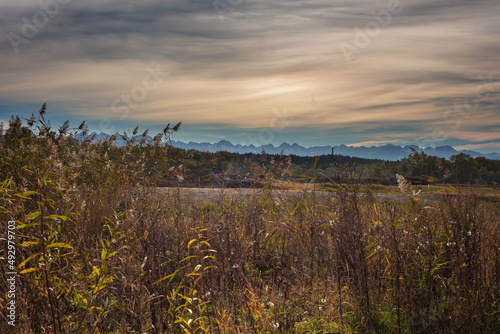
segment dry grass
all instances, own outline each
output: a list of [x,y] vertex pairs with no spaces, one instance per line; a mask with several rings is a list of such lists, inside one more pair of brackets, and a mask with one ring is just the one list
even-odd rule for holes
[[[237,199],[230,196],[212,200],[192,201],[183,199],[180,187],[164,194],[151,186],[162,172],[161,162],[168,148],[161,140],[138,147],[132,143],[119,149],[109,143],[94,144],[74,142],[70,133],[58,135],[52,132],[41,117],[33,123],[38,136],[30,135],[15,119],[6,133],[0,135],[1,193],[0,211],[2,231],[6,231],[6,221],[14,217],[17,223],[18,306],[16,332],[21,333],[438,333],[493,333],[499,331],[500,265],[499,202],[485,202],[471,193],[446,196],[432,203],[423,203],[408,195],[392,201],[374,196],[359,196],[360,186],[347,179],[340,190],[327,196],[316,197],[316,183],[299,198],[292,198],[276,184],[277,175],[287,164],[255,165],[263,177],[264,188],[253,196]],[[4,309],[0,332],[13,332],[6,322]],[[2,272],[1,288],[6,290],[6,277]],[[8,301],[1,293],[0,302],[3,309]],[[171,132],[166,129],[164,141]]]

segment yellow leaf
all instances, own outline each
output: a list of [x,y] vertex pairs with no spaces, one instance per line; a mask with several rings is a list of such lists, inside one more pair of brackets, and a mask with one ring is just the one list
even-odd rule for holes
[[38,194],[37,193],[36,191],[25,191],[27,192],[13,194],[16,196],[21,197],[19,198],[29,199],[28,195],[29,196],[34,194]]
[[192,244],[198,240],[196,239],[191,239],[193,240],[189,241],[188,246],[188,250]]
[[47,249],[52,248],[67,248],[72,249],[72,246],[68,245],[70,244],[62,243],[52,243],[54,244],[50,244],[46,246]]
[[181,263],[188,260],[192,258],[196,258],[199,256],[195,255],[191,255],[193,256],[189,256],[181,260],[179,263]]
[[210,244],[206,241],[202,241],[201,240],[200,245],[202,244],[206,244],[209,248],[210,246]]
[[40,255],[40,253],[36,253],[38,254],[35,254],[29,257],[22,262],[18,265],[18,268],[21,268],[26,265],[27,261],[28,262],[35,257],[39,255]]
[[69,218],[65,216],[61,215],[57,215],[53,214],[55,215],[50,215],[43,218],[50,219],[60,219],[64,221],[69,220]]
[[32,245],[36,245],[40,243],[40,241],[26,241],[20,244],[22,245],[20,246],[24,247],[28,247]]
[[40,223],[31,223],[29,224],[23,224],[16,226],[16,229],[21,229],[29,227],[36,226],[40,225]]
[[153,285],[155,285],[169,278],[170,278],[170,282],[175,275],[176,275],[179,270],[178,268],[175,272],[169,275],[164,277],[153,283]]
[[19,274],[26,274],[34,271],[38,271],[42,269],[40,268],[28,268],[30,269],[26,269],[20,272]]
[[186,277],[195,276],[201,276],[201,274],[193,272],[194,273],[190,273],[186,275]]
[[218,268],[215,266],[209,266],[203,269],[204,271],[209,269],[212,268]]
[[107,252],[105,248],[103,248],[101,254],[101,261],[104,262],[106,258],[106,254]]
[[34,212],[29,215],[26,219],[27,220],[33,220],[37,218],[41,213],[42,212],[37,212],[39,211],[35,212]]

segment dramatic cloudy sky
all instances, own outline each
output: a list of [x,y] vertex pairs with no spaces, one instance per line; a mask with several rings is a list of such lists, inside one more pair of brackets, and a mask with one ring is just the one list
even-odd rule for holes
[[47,101],[49,118],[55,126],[68,119],[75,126],[86,119],[90,130],[109,133],[131,129],[136,125],[154,132],[168,122],[184,122],[174,140],[215,142],[223,139],[242,144],[296,142],[304,146],[344,144],[354,145],[415,144],[422,146],[448,145],[485,152],[500,151],[500,1],[496,0],[205,0],[99,0],[15,0],[0,0],[0,121],[8,121],[12,115],[29,116]]

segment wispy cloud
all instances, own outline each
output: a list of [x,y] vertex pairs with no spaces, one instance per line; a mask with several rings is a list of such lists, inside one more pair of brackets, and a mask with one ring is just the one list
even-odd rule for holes
[[488,142],[490,143],[475,144],[471,144],[465,145],[455,146],[455,149],[460,150],[474,150],[487,148],[490,149],[499,149],[500,147],[500,142]]
[[[22,34],[23,18],[31,20],[40,7],[37,1],[24,0],[2,4],[0,44],[0,100],[9,105],[46,102],[60,112],[55,116],[63,118],[83,117],[96,124],[103,117],[118,120],[110,105],[116,98],[142,81],[146,65],[157,64],[170,73],[168,78],[129,114],[129,122],[152,124],[180,119],[186,124],[206,124],[219,129],[218,136],[232,129],[256,131],[267,126],[273,109],[285,106],[295,116],[279,139],[288,135],[303,144],[366,142],[387,138],[393,143],[404,143],[430,136],[437,127],[446,130],[449,144],[465,138],[471,132],[480,132],[484,126],[500,126],[500,94],[491,94],[469,118],[463,119],[459,129],[450,128],[451,121],[442,118],[448,107],[474,93],[480,74],[500,81],[498,35],[500,31],[497,15],[500,5],[498,1],[401,1],[404,7],[351,64],[347,64],[338,44],[355,38],[356,27],[363,28],[373,15],[387,7],[388,1],[326,1],[244,1],[220,21],[211,1],[156,1],[126,2],[115,0],[72,1],[60,6],[58,14],[51,18],[28,43],[19,45],[19,52],[15,54],[6,33]],[[363,139],[343,131],[343,137],[334,134],[333,129],[364,128]],[[0,118],[9,118],[12,110],[0,107]],[[391,138],[393,132],[404,133],[404,137]],[[317,132],[316,139],[311,139],[311,130]],[[404,131],[396,130],[403,125],[409,127]]]
[[366,141],[352,144],[348,144],[348,146],[358,147],[365,146],[380,146],[388,144],[400,143],[402,141],[398,140],[376,140],[372,141]]

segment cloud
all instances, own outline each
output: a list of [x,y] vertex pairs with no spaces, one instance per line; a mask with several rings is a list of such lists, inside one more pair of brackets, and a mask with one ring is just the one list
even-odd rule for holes
[[348,144],[348,146],[356,147],[367,146],[380,146],[388,144],[400,143],[400,140],[374,140],[372,141],[366,141],[352,144]]
[[458,146],[455,146],[455,149],[458,150],[474,150],[487,148],[490,149],[496,149],[500,148],[500,142],[488,142],[490,143],[474,144],[470,144]]
[[[111,108],[112,102],[141,85],[147,66],[159,66],[170,73],[157,88],[148,91],[146,98],[129,110],[126,121],[153,123],[180,119],[186,124],[206,124],[208,128],[254,130],[266,128],[275,108],[286,106],[293,116],[283,133],[300,134],[295,141],[308,142],[311,131],[317,131],[322,140],[335,137],[328,130],[343,128],[364,129],[363,138],[334,138],[340,142],[375,141],[388,137],[394,143],[431,136],[434,129],[442,129],[450,140],[466,139],[463,133],[480,131],[489,125],[500,125],[500,84],[488,98],[482,99],[474,115],[462,119],[459,129],[443,117],[447,110],[472,95],[481,83],[479,76],[493,75],[493,80],[498,82],[499,24],[496,15],[500,6],[497,1],[401,1],[402,12],[390,16],[390,21],[349,64],[339,46],[343,42],[354,45],[357,31],[376,19],[373,15],[387,9],[389,1],[329,1],[325,0],[299,1],[245,1],[220,17],[210,1],[100,1],[70,2],[60,8],[28,43],[19,45],[19,52],[14,54],[7,32],[22,34],[23,18],[31,20],[40,7],[36,1],[22,0],[5,4],[0,15],[2,33],[0,37],[0,100],[9,105],[46,102],[57,110],[57,117],[83,117],[97,124],[101,118],[109,118],[119,125],[119,115]],[[7,118],[7,109],[0,108],[0,118]],[[397,138],[389,137],[396,132],[402,135]]]

